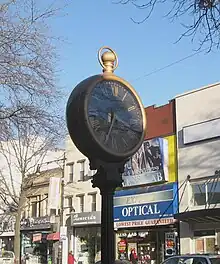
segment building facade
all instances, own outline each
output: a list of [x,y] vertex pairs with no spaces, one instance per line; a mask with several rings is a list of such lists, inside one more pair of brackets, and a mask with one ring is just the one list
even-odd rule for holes
[[39,261],[36,263],[46,263],[51,259],[53,263],[58,263],[59,240],[60,238],[59,231],[60,217],[61,217],[59,209],[55,210],[50,210],[48,207],[48,199],[50,199],[49,194],[50,179],[53,178],[61,179],[63,175],[62,171],[62,167],[54,168],[40,171],[40,169],[37,174],[30,175],[25,185],[26,197],[26,202],[22,216],[21,223],[20,231],[21,235],[21,259],[26,259],[28,255],[28,259],[34,261]]
[[65,180],[65,188],[64,193],[65,199],[64,203],[65,213],[65,223],[67,227],[68,238],[68,242],[66,245],[65,251],[72,250],[76,259],[78,260],[78,263],[93,263],[98,252],[100,252],[101,242],[101,232],[100,228],[101,220],[101,202],[100,193],[98,188],[92,188],[91,179],[95,172],[89,169],[89,161],[76,147],[68,136],[66,139],[66,157]]
[[147,123],[148,125],[145,140],[143,144],[136,154],[125,164],[125,170],[123,176],[123,189],[116,191],[114,199],[114,217],[116,237],[116,248],[117,258],[124,259],[129,259],[131,251],[134,249],[140,261],[152,263],[160,263],[166,258],[178,253],[178,223],[173,217],[178,211],[177,163],[176,159],[175,112],[175,102],[170,100],[169,104],[159,107],[151,106],[146,108]]
[[[32,186],[26,191],[31,192],[24,197],[27,198],[24,207],[23,216],[21,222],[21,232],[26,231],[23,229],[27,229],[30,218],[34,219],[31,223],[37,223],[41,222],[44,223],[45,217],[42,221],[41,217],[49,216],[46,211],[49,181],[49,177],[53,176],[54,172],[53,169],[57,167],[56,161],[63,155],[63,150],[61,149],[52,148],[47,150],[42,148],[42,139],[33,139],[35,140],[30,139],[30,145],[21,144],[19,140],[13,142],[13,144],[9,141],[0,142],[0,158],[1,182],[0,213],[0,253],[4,250],[14,251],[15,218],[15,214],[21,189],[22,178],[21,173],[21,167],[19,163],[25,164],[25,177],[27,178],[36,171],[37,167],[41,166],[41,170],[47,171],[49,170],[53,171],[47,179],[47,186],[45,190],[45,183],[42,183],[35,179]],[[37,178],[42,181],[41,175]],[[18,152],[14,152],[16,148]],[[38,189],[38,193],[34,194]],[[30,241],[32,241],[33,235]],[[24,181],[23,186],[24,188]]]
[[178,157],[179,201],[179,213],[175,217],[180,220],[180,227],[181,253],[214,253],[216,245],[220,246],[220,206],[219,202],[220,184],[219,180],[220,158],[219,138],[220,134],[220,109],[219,105],[220,97],[220,84],[218,83],[180,95],[176,97],[176,110]]

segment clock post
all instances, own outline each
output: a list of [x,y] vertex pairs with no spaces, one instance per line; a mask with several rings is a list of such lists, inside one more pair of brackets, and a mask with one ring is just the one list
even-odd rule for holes
[[113,163],[106,163],[102,161],[94,161],[90,160],[90,168],[93,169],[98,168],[97,173],[93,177],[92,181],[94,189],[95,187],[99,187],[102,198],[101,215],[101,263],[106,264],[110,264],[114,263],[115,259],[115,238],[114,229],[113,206],[113,199],[114,193],[116,188],[122,186],[122,173],[124,170],[124,166],[125,162]]
[[[122,175],[125,163],[140,147],[143,142],[146,128],[146,122],[145,111],[141,101],[133,87],[123,79],[113,74],[118,65],[118,59],[116,54],[110,47],[104,47],[99,50],[98,58],[100,63],[103,68],[103,74],[90,77],[84,80],[75,87],[70,96],[67,104],[66,115],[67,127],[71,138],[76,146],[90,161],[90,169],[98,171],[92,178],[92,183],[94,188],[99,188],[102,197],[101,216],[101,264],[113,264],[115,260],[115,236],[114,231],[113,200],[114,192],[117,187],[122,187]],[[102,49],[108,49],[109,51],[105,52],[101,55]]]

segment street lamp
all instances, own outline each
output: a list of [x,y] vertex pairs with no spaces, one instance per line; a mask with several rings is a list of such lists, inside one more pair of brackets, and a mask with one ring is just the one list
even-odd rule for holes
[[[115,261],[114,246],[114,230],[113,207],[113,196],[116,187],[122,186],[122,174],[124,170],[124,164],[140,147],[143,142],[145,133],[146,123],[145,111],[140,99],[132,86],[126,81],[121,78],[116,76],[114,72],[118,65],[118,59],[116,54],[110,47],[104,47],[99,50],[98,57],[103,70],[103,74],[92,76],[79,83],[72,92],[67,103],[66,116],[68,130],[72,140],[77,147],[90,160],[90,169],[98,171],[92,178],[93,187],[98,187],[102,196],[101,223],[101,264],[111,264]],[[109,50],[103,53],[103,49]]]

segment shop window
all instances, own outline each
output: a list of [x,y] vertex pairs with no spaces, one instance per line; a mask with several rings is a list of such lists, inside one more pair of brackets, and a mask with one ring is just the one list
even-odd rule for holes
[[196,206],[205,206],[213,204],[217,204],[220,203],[220,184],[219,177],[217,177],[205,182],[200,182],[192,183],[191,185],[192,191],[193,205]]
[[[206,254],[211,253],[211,254],[215,253],[215,246],[216,242],[215,231],[213,230],[207,230],[202,231],[195,231],[194,233],[195,249],[195,253],[200,254]],[[199,236],[200,234],[200,238]]]

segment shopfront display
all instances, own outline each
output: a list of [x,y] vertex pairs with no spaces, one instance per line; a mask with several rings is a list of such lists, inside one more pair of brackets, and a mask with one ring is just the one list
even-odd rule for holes
[[178,206],[177,183],[168,183],[161,185],[116,191],[114,199],[114,224],[117,235],[117,251],[119,259],[126,259],[135,261],[131,254],[136,255],[138,263],[158,264],[166,258],[178,254],[178,224],[174,218],[174,214],[178,211]]
[[21,219],[21,259],[22,261],[26,261],[26,263],[32,263],[30,262],[40,263],[42,264],[47,263],[48,258],[50,255],[52,251],[52,245],[49,244],[47,238],[48,236],[51,232],[51,225],[49,217],[37,217],[33,218]]
[[95,211],[93,212],[72,213],[71,218],[71,225],[74,229],[75,244],[74,249],[74,255],[77,260],[77,264],[93,264],[100,254],[101,246],[101,230],[100,226],[101,222],[101,211]]
[[[143,230],[141,228],[133,230],[124,229],[120,231],[117,231],[116,239],[117,241],[117,257],[122,260],[126,259],[132,261],[131,253],[135,253],[137,257],[137,263],[142,264],[158,264],[168,257],[178,254],[178,232],[177,234],[178,227],[174,226],[167,226],[166,228],[156,227],[151,228]],[[169,235],[167,238],[167,233]]]

